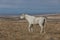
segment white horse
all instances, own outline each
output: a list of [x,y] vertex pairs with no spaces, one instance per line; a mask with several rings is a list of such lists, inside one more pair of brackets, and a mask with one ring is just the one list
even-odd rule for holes
[[22,14],[20,17],[21,19],[25,19],[24,18],[28,21],[29,25],[28,28],[29,32],[32,31],[33,31],[32,26],[32,24],[39,24],[39,25],[41,28],[40,34],[41,33],[46,30],[44,30],[44,25],[46,21],[46,17],[42,17],[41,15],[41,17],[37,17],[26,14]]

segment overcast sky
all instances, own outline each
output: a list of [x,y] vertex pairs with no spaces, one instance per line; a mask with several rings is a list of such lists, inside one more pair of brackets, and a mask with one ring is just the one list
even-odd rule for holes
[[18,13],[16,14],[23,13],[40,13],[53,12],[60,12],[60,0],[0,0],[0,14],[3,13],[3,14],[8,13],[8,14],[13,13]]

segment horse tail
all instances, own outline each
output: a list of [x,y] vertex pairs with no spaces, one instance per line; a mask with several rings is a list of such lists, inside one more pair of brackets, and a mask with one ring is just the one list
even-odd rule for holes
[[47,17],[45,17],[45,19],[44,30],[46,33],[45,29],[47,26]]
[[44,16],[44,20],[42,25],[45,26],[47,23],[47,17]]
[[47,28],[47,17],[44,17],[43,25],[44,29],[44,33],[45,31],[46,26]]

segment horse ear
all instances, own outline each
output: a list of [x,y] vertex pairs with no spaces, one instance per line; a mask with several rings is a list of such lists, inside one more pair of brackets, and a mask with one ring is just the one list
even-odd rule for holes
[[21,15],[26,15],[24,13]]

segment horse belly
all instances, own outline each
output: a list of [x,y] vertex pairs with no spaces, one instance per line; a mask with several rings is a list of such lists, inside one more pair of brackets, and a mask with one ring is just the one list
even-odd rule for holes
[[38,18],[37,20],[36,18],[33,23],[34,24],[38,24],[39,22]]

